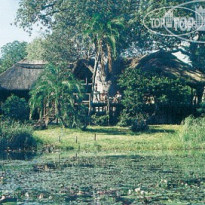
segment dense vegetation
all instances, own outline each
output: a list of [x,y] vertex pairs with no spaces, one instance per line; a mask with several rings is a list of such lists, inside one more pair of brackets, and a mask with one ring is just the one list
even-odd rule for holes
[[36,142],[33,137],[33,131],[32,127],[26,124],[18,123],[20,122],[9,121],[4,119],[4,121],[1,120],[0,125],[0,151],[7,150],[19,150],[23,151],[24,150],[31,151],[37,147]]
[[27,54],[26,59],[30,61],[37,60],[44,60],[45,56],[44,57],[45,53],[44,43],[45,45],[45,43],[43,39],[41,38],[37,38],[32,41],[32,42],[28,44],[26,48]]
[[37,111],[40,116],[40,120],[43,116],[44,109],[47,111],[46,116],[48,119],[50,118],[54,120],[59,120],[61,124],[65,127],[71,127],[69,128],[78,127],[85,128],[87,124],[87,109],[83,106],[82,101],[83,97],[82,90],[80,83],[74,77],[72,73],[66,66],[64,67],[60,66],[48,65],[45,69],[42,75],[37,82],[30,93],[31,96],[30,101],[31,115]]
[[[26,58],[29,60],[46,60],[50,64],[32,90],[30,102],[31,115],[39,114],[40,118],[54,119],[65,127],[75,128],[78,127],[85,128],[87,124],[86,110],[82,103],[82,90],[78,82],[67,68],[68,63],[75,62],[80,58],[95,59],[93,70],[93,86],[98,68],[102,79],[106,80],[107,85],[114,71],[112,69],[115,61],[122,56],[133,56],[132,50],[137,50],[137,54],[141,55],[149,51],[163,49],[173,52],[179,51],[179,46],[181,49],[181,40],[171,37],[168,39],[162,36],[158,37],[149,33],[143,25],[142,20],[144,15],[151,10],[165,4],[174,6],[175,2],[161,0],[156,2],[149,0],[144,1],[136,0],[132,1],[128,0],[120,1],[111,0],[107,2],[102,0],[98,1],[93,0],[89,1],[76,0],[75,2],[66,0],[62,1],[51,0],[39,1],[21,0],[19,6],[16,18],[16,24],[30,32],[32,31],[32,26],[36,24],[43,25],[46,31],[43,39],[36,39],[27,46],[26,43],[14,42],[3,47],[0,63],[3,69],[10,67],[19,60]],[[139,70],[128,68],[120,78],[119,83],[124,95],[122,102],[124,109],[120,117],[120,121],[119,125],[127,126],[131,126],[133,131],[147,131],[147,125],[157,113],[165,107],[168,111],[171,105],[173,111],[177,112],[179,107],[188,107],[191,102],[191,92],[189,87],[183,82],[178,79],[171,79],[156,75],[151,75],[147,73],[143,73]],[[16,120],[23,120],[28,119],[27,106],[23,100],[13,97],[4,104],[3,109],[4,116]],[[189,56],[194,68],[203,71],[202,59],[203,46],[195,46],[191,44],[185,49]],[[92,118],[96,125],[105,125],[109,119],[108,115],[101,117],[93,116]],[[202,33],[199,38],[203,38]],[[74,97],[73,93],[77,93]],[[42,115],[46,112],[46,116]]]
[[172,79],[165,77],[161,76],[156,73],[147,73],[140,70],[141,69],[128,68],[121,76],[119,80],[119,85],[120,85],[124,95],[123,98],[122,103],[125,107],[121,116],[121,120],[120,124],[125,126],[132,125],[136,120],[140,122],[145,121],[143,120],[149,121],[154,116],[161,110],[165,107],[172,108],[176,111],[181,107],[186,107],[191,105],[191,91],[190,87],[186,86],[186,83],[178,79]]
[[0,66],[0,73],[12,67],[13,65],[21,60],[23,60],[27,55],[26,49],[27,43],[25,42],[14,41],[14,42],[9,43],[5,45],[1,48]]
[[3,113],[4,117],[8,118],[12,120],[21,121],[25,121],[29,119],[29,107],[28,103],[24,98],[20,98],[14,95],[13,95],[9,97],[8,97],[6,101],[3,104],[1,108]]
[[3,114],[0,119],[0,151],[5,150],[31,150],[37,146],[36,142],[33,136],[33,129],[27,122],[29,118],[29,108],[28,103],[24,98],[20,98],[16,96],[12,95],[2,104],[2,110]]
[[[105,88],[114,82],[115,74],[114,66],[119,58],[136,55],[141,56],[145,53],[163,49],[171,53],[180,51],[186,53],[190,58],[193,68],[204,72],[204,44],[199,45],[190,43],[183,46],[184,42],[174,37],[158,36],[151,33],[143,26],[143,19],[148,12],[158,8],[177,4],[186,1],[152,0],[84,0],[20,0],[19,8],[15,22],[30,33],[34,25],[38,24],[43,26],[46,31],[43,39],[37,39],[28,45],[17,42],[9,44],[2,48],[2,56],[0,60],[0,72],[10,67],[16,62],[25,58],[29,60],[43,60],[49,63],[43,73],[30,92],[30,117],[35,116],[41,120],[56,123],[48,126],[48,130],[34,130],[28,123],[28,102],[13,95],[2,105],[2,117],[0,121],[0,151],[7,151],[0,158],[9,160],[0,162],[0,202],[12,200],[19,204],[104,204],[108,205],[137,204],[204,204],[204,190],[205,186],[204,172],[205,120],[203,116],[205,105],[201,104],[197,111],[200,118],[189,117],[180,125],[150,125],[148,130],[148,124],[152,122],[152,118],[165,108],[165,112],[180,113],[180,120],[185,117],[179,111],[180,107],[189,109],[191,102],[191,91],[185,82],[178,79],[168,78],[156,74],[144,73],[138,69],[127,68],[119,80],[124,108],[118,124],[125,127],[102,127],[108,124],[110,117],[108,113],[102,116],[95,115],[91,116],[91,122],[97,126],[87,126],[87,111],[82,103],[83,93],[80,82],[75,79],[68,65],[74,65],[80,59],[93,59],[95,65],[89,68],[93,73],[93,89],[98,76]],[[41,155],[30,161],[11,161],[12,151],[31,151],[36,150],[39,144],[42,151],[49,154]],[[195,38],[202,39],[204,34],[198,31],[197,35],[190,33],[186,37],[191,39]],[[189,16],[190,10],[185,8],[184,15]],[[197,89],[198,94],[202,95],[204,89]],[[87,127],[87,130],[78,129]]]
[[192,117],[188,117],[187,119],[186,117],[183,128],[181,135],[182,138],[184,143],[187,144],[187,147],[191,147],[197,145],[204,145],[205,143],[205,117],[196,118]]

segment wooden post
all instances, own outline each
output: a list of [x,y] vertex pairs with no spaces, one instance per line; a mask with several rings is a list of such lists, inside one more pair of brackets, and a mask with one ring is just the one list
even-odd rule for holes
[[91,125],[91,95],[92,94],[88,93],[89,100],[89,104],[88,107],[89,105],[88,111],[89,125]]
[[97,141],[97,135],[95,133],[94,137],[94,141]]
[[78,137],[76,135],[76,145],[78,142]]
[[110,126],[110,105],[109,94],[108,96],[108,104],[107,102],[108,110],[108,126]]
[[61,153],[59,153],[59,164],[60,166],[61,158]]

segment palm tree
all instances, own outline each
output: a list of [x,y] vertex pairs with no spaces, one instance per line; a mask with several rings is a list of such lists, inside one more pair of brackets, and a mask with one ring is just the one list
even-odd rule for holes
[[[99,65],[100,63],[102,74],[102,75],[106,76],[107,74],[112,72],[113,58],[114,60],[117,56],[117,44],[119,43],[120,37],[120,30],[124,28],[124,18],[122,17],[117,17],[109,19],[107,19],[103,16],[100,14],[95,14],[86,24],[85,34],[90,37],[95,46],[95,51],[96,51],[94,71],[93,78],[93,85],[95,85],[95,82],[96,72]],[[106,65],[107,64],[108,70],[108,71],[104,70]],[[107,63],[105,61],[105,58],[107,58]]]
[[[82,90],[79,82],[75,80],[75,79],[71,72],[67,69],[63,69],[52,65],[48,65],[40,78],[30,93],[31,96],[30,101],[31,112],[30,116],[32,117],[33,114],[37,109],[41,119],[45,112],[48,117],[53,116],[56,120],[60,120],[60,121],[64,127],[72,127],[77,126],[78,122],[79,122],[78,115],[81,108],[80,108],[82,97]],[[76,95],[73,94],[76,93]]]

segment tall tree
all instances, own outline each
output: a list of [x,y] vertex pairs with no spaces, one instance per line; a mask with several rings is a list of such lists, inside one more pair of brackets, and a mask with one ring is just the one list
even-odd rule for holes
[[95,84],[96,78],[95,80],[97,70],[100,65],[101,70],[101,74],[104,78],[105,76],[105,81],[107,80],[106,78],[112,71],[113,58],[114,60],[116,58],[117,54],[117,46],[120,36],[120,29],[124,29],[124,18],[122,17],[116,17],[110,20],[106,20],[102,15],[98,14],[97,14],[88,22],[87,23],[87,28],[85,32],[92,40],[94,44],[95,48],[96,56],[96,60],[94,69],[93,80],[93,87]]
[[[136,14],[138,10],[140,0],[126,0],[122,1],[120,0],[94,1],[96,0],[87,1],[75,0],[77,1],[62,0],[58,1],[54,0],[49,0],[39,1],[35,0],[31,2],[30,0],[20,0],[20,7],[17,14],[17,22],[19,25],[27,30],[32,27],[32,25],[38,22],[45,26],[52,31],[51,37],[56,40],[51,43],[55,48],[60,47],[62,51],[60,56],[69,56],[63,54],[66,54],[68,50],[72,52],[77,51],[78,55],[76,55],[77,58],[82,57],[94,57],[96,61],[94,70],[98,69],[106,82],[108,80],[108,75],[112,70],[112,66],[113,60],[119,56],[124,49],[128,48],[133,40],[137,41],[138,36],[134,34],[136,22],[134,26],[131,21],[134,13]],[[59,43],[58,38],[57,39],[58,33],[62,33],[65,39]],[[64,48],[67,46],[69,48],[71,44],[71,49]],[[58,45],[54,43],[58,41]]]
[[[129,48],[135,47],[140,51],[149,51],[159,49],[168,49],[171,51],[176,48],[180,48],[181,40],[173,37],[158,36],[154,34],[150,34],[143,24],[143,20],[146,14],[154,9],[166,6],[176,5],[176,2],[165,0],[154,1],[152,0],[90,0],[77,0],[73,1],[67,0],[44,0],[40,1],[36,0],[20,0],[20,7],[17,13],[16,23],[25,29],[31,31],[32,26],[37,23],[42,25],[47,28],[50,33],[48,37],[52,43],[47,47],[51,46],[55,49],[47,49],[50,51],[55,50],[57,55],[49,55],[54,56],[53,59],[66,61],[71,60],[75,61],[80,58],[95,58],[94,75],[95,80],[99,80],[101,77],[102,85],[109,88],[108,81],[113,79],[108,77],[112,71],[114,60],[123,53],[131,53]],[[95,75],[98,70],[99,75]],[[180,2],[184,2],[184,0],[180,0]]]
[[13,41],[15,42],[9,43],[5,45],[1,48],[1,56],[2,54],[0,61],[0,72],[2,72],[11,67],[16,63],[21,60],[25,58],[27,55],[26,49],[27,43],[25,42]]

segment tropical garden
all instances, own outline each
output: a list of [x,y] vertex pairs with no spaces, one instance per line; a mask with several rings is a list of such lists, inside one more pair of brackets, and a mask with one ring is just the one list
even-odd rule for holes
[[[29,33],[37,26],[42,28],[42,36],[29,43],[16,41],[7,44],[1,48],[0,65],[0,76],[14,65],[21,61],[34,62],[44,62],[43,71],[28,93],[28,97],[20,96],[14,92],[10,92],[6,100],[1,93],[1,82],[0,90],[0,204],[124,204],[204,204],[204,173],[205,160],[204,156],[205,134],[205,104],[201,84],[194,85],[187,79],[179,76],[171,77],[163,74],[158,67],[150,65],[147,72],[140,68],[138,64],[131,64],[136,60],[157,51],[164,52],[170,55],[179,52],[190,60],[182,65],[188,64],[193,72],[199,72],[204,75],[204,44],[186,43],[181,39],[174,36],[160,36],[149,32],[144,25],[143,19],[146,14],[152,10],[165,6],[174,6],[176,2],[165,1],[115,0],[102,1],[62,0],[20,0],[18,10],[16,14],[15,24]],[[87,91],[83,85],[82,79],[77,78],[73,71],[75,66],[82,59],[86,62],[91,62],[86,65],[92,73],[90,98],[89,107],[85,102],[85,95]],[[107,109],[103,115],[91,111],[93,102],[98,92],[99,84],[101,90],[106,93],[109,106],[110,99],[114,99],[110,104],[116,106],[117,116]],[[196,35],[190,34],[189,39],[204,39],[204,32],[198,31]],[[173,66],[174,62],[165,57],[166,64]],[[100,102],[99,108],[104,103]],[[188,10],[184,14],[189,15]]]

